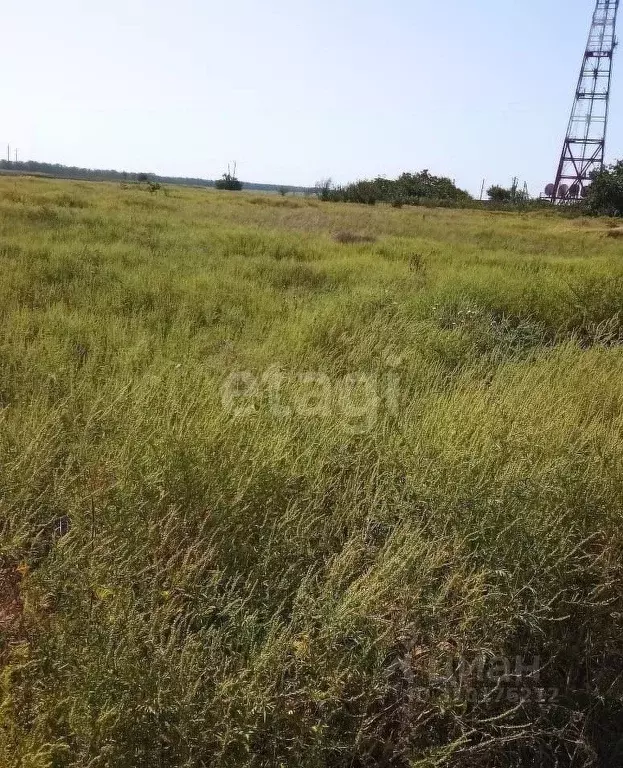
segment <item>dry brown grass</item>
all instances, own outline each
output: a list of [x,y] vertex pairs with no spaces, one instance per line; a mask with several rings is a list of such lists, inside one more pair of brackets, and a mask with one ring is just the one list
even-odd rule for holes
[[0,635],[8,635],[14,630],[20,619],[23,611],[23,602],[20,593],[20,584],[22,579],[22,575],[15,562],[7,558],[2,558],[0,561]]
[[333,237],[335,241],[341,244],[351,244],[372,243],[376,241],[377,237],[367,234],[363,234],[347,231],[341,231],[336,233]]

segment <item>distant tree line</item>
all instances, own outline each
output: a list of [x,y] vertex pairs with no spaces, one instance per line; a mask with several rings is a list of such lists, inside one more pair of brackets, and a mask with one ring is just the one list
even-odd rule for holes
[[[378,177],[372,180],[362,180],[343,186],[334,186],[329,178],[318,182],[313,190],[301,187],[286,187],[270,184],[245,183],[244,187],[251,190],[274,192],[284,195],[289,192],[308,195],[314,192],[321,200],[370,204],[381,202],[400,207],[404,205],[441,205],[455,207],[478,207],[482,205],[448,178],[435,176],[426,169],[418,173],[404,173],[395,180]],[[150,183],[150,185],[164,184],[236,190],[242,189],[243,185],[230,171],[218,180],[188,177],[160,176],[152,173],[119,171],[110,169],[92,169],[34,161],[10,161],[0,159],[0,172],[30,174],[77,180]],[[571,206],[556,206],[562,212],[623,217],[623,159],[595,173],[585,199],[579,200]],[[489,188],[487,206],[511,210],[515,208],[523,210],[549,207],[544,200],[532,200],[514,184],[509,189],[496,184]]]
[[[216,180],[190,177],[162,176],[153,173],[120,171],[104,169],[92,169],[41,162],[32,160],[15,162],[0,159],[0,172],[11,172],[20,174],[39,175],[65,179],[71,179],[93,181],[130,182],[147,182],[163,184],[211,188],[218,187],[226,189],[241,189],[243,184],[235,178],[235,172],[228,183],[226,173],[222,179]],[[278,192],[282,185],[244,182],[244,189],[266,192]],[[290,187],[289,191],[295,194],[310,194],[309,188],[303,187]],[[223,182],[231,186],[222,186]]]
[[427,201],[452,202],[465,202],[473,199],[466,191],[459,189],[451,179],[432,175],[427,169],[417,173],[404,173],[395,180],[378,177],[372,180],[361,180],[345,186],[334,187],[328,179],[318,183],[316,189],[320,199],[329,201],[374,204],[379,202],[392,204],[397,207],[404,205],[417,205]]
[[4,160],[0,160],[0,170],[31,174],[38,174],[61,178],[100,181],[136,182],[147,181],[177,185],[215,187],[215,181],[198,178],[160,176],[151,173],[118,171],[109,169],[91,169],[47,163],[36,161],[20,161],[16,162]]

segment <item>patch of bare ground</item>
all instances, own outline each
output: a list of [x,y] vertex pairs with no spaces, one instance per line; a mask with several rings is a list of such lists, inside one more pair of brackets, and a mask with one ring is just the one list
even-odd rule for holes
[[376,241],[376,237],[369,235],[356,233],[348,231],[341,231],[334,234],[333,239],[337,242],[343,244],[351,244],[372,243]]

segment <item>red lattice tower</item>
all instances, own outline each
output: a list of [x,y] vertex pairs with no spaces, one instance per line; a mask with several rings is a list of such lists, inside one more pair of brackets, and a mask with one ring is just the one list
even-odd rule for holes
[[554,202],[572,202],[585,195],[590,184],[592,172],[603,168],[604,162],[614,52],[617,45],[616,34],[616,24],[619,0],[597,0],[577,87],[572,111],[554,184],[549,184],[545,189],[546,196]]

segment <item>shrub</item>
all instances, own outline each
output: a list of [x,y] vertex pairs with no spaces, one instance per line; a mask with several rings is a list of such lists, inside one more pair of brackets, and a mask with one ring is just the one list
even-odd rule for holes
[[490,200],[496,202],[512,202],[512,193],[511,189],[507,189],[502,187],[498,185],[493,185],[487,190],[487,194]]
[[236,177],[232,175],[228,172],[220,179],[215,181],[215,186],[217,190],[240,191],[243,189],[243,184]]
[[219,190],[238,191],[242,191],[243,185],[236,176],[236,165],[234,162],[233,173],[229,166],[226,173],[224,173],[221,179],[215,181],[215,188]]
[[325,201],[332,199],[332,193],[333,185],[331,177],[326,179],[322,179],[317,182],[314,189],[316,195],[320,200]]
[[399,207],[406,204],[411,205],[417,205],[425,201],[452,202],[471,201],[471,197],[468,193],[456,187],[453,181],[444,177],[436,177],[425,170],[415,174],[404,173],[394,181],[380,177],[373,180],[361,180],[346,186],[327,190],[327,199],[342,202],[348,202],[366,204],[374,204],[378,202],[385,202]]
[[586,202],[586,209],[594,215],[623,216],[623,161],[617,161],[616,163],[599,171],[593,175],[592,183],[588,190]]

